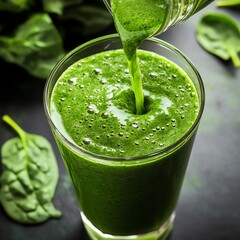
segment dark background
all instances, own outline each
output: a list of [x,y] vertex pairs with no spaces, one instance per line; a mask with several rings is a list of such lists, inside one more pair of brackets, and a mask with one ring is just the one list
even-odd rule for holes
[[[240,9],[217,8],[213,2],[212,4],[194,16],[183,24],[174,27],[158,37],[174,45],[187,55],[199,71],[204,81],[206,92],[206,105],[204,114],[200,125],[176,211],[177,215],[174,229],[169,239],[174,240],[235,240],[240,239],[240,70],[234,69],[231,62],[222,61],[202,49],[197,42],[194,34],[197,23],[203,14],[210,11],[219,12],[224,12],[231,15],[240,23]],[[16,223],[9,219],[0,205],[0,240],[41,240],[73,240],[77,239],[89,240],[83,228],[74,191],[56,146],[44,113],[42,98],[45,81],[33,78],[17,67],[0,60],[1,69],[0,74],[0,115],[9,114],[25,131],[42,135],[50,141],[57,156],[60,174],[59,182],[54,201],[56,208],[62,211],[63,215],[61,219],[48,221],[42,225],[27,226]],[[0,120],[0,146],[7,140],[16,135]],[[98,35],[102,35],[115,31],[113,27]]]

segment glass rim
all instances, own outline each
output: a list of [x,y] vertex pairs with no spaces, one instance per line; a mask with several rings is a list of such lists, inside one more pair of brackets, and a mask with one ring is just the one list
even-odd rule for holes
[[113,157],[105,155],[101,155],[96,153],[91,152],[85,149],[73,142],[68,140],[61,132],[53,121],[51,117],[49,106],[50,101],[48,100],[50,84],[54,76],[57,72],[60,66],[65,62],[72,56],[86,47],[105,40],[116,39],[120,39],[119,35],[116,33],[113,34],[105,35],[91,40],[84,43],[75,48],[65,55],[54,67],[50,73],[44,88],[43,99],[44,108],[45,114],[50,125],[50,126],[57,134],[64,143],[73,150],[78,153],[83,153],[88,155],[92,158],[104,161],[109,161],[120,162],[128,160],[129,161],[144,160],[152,159],[152,158],[166,154],[169,154],[182,144],[193,134],[195,129],[197,128],[204,110],[205,102],[205,91],[203,82],[201,77],[198,71],[194,65],[188,57],[184,55],[181,51],[169,43],[163,40],[153,37],[148,38],[144,41],[150,41],[160,45],[172,51],[178,55],[185,60],[187,64],[191,67],[197,78],[199,84],[200,90],[200,106],[197,117],[192,125],[185,134],[174,143],[159,151],[144,155],[126,157]]

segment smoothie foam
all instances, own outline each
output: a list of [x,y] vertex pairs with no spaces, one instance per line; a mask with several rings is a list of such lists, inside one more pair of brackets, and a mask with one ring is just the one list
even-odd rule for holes
[[197,94],[194,86],[188,76],[177,66],[168,60],[153,53],[141,51],[138,53],[144,81],[143,86],[145,98],[145,113],[140,115],[136,115],[135,106],[134,95],[132,91],[129,71],[126,58],[122,50],[101,53],[81,60],[77,62],[65,71],[56,84],[52,100],[52,117],[58,119],[59,113],[61,116],[61,122],[66,132],[73,141],[79,146],[91,152],[101,155],[113,157],[131,157],[145,155],[160,151],[179,140],[189,129],[193,124],[197,117],[199,110],[199,104]]

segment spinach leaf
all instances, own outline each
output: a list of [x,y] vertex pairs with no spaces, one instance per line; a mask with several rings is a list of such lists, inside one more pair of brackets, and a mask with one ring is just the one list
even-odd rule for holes
[[[43,79],[46,79],[52,69],[55,65],[63,56],[66,52],[82,43],[88,41],[89,37],[96,36],[102,31],[106,30],[113,23],[112,18],[105,6],[102,0],[43,0],[39,1],[31,0],[0,0],[0,57],[6,61],[18,65],[27,71],[31,76]],[[10,67],[13,68],[12,64]]]
[[206,13],[200,20],[197,26],[196,33],[196,37],[201,46],[211,53],[225,60],[233,59],[232,60],[235,67],[240,67],[240,60],[239,56],[240,48],[240,27],[236,21],[231,17],[225,14],[221,13]]
[[23,0],[19,1],[13,0],[0,0],[0,10],[2,10],[12,12],[21,12],[21,11],[29,9],[30,5],[34,2],[31,0]]
[[3,116],[3,120],[11,126],[20,136],[9,140],[2,145],[2,158],[3,172],[1,178],[1,182],[0,197],[2,205],[8,215],[16,221],[28,224],[34,224],[43,222],[52,217],[57,218],[61,216],[61,213],[55,209],[51,201],[54,196],[59,176],[57,163],[53,152],[51,146],[47,140],[41,136],[27,133],[20,128],[8,115]]
[[63,14],[63,10],[68,7],[73,7],[77,5],[82,3],[84,1],[82,0],[51,0],[53,1],[46,0],[42,0],[43,6],[43,8],[46,12],[55,13],[59,15],[61,15]]
[[63,16],[62,17],[63,20],[73,20],[79,23],[77,26],[77,30],[76,28],[75,31],[81,31],[81,34],[85,35],[90,35],[95,34],[103,30],[112,23],[112,17],[108,11],[104,8],[102,8],[98,6],[87,4],[83,4],[73,9],[66,9]]
[[9,62],[19,65],[28,71],[32,75],[36,77],[46,79],[52,69],[56,63],[65,53],[63,47],[62,39],[59,33],[48,14],[40,14],[33,14],[27,21],[18,27],[11,37],[0,36],[0,56]]
[[216,3],[217,6],[220,7],[230,7],[240,5],[240,0],[217,0]]

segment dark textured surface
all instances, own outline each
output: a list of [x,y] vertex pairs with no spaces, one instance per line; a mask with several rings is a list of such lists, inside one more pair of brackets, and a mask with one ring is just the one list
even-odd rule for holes
[[[205,84],[206,94],[206,105],[204,113],[195,143],[177,208],[177,213],[174,230],[170,238],[172,240],[235,240],[240,239],[240,120],[240,70],[235,70],[230,62],[224,62],[204,51],[196,41],[194,33],[197,22],[204,12],[211,11],[221,11],[232,15],[240,24],[240,9],[217,9],[214,3],[184,23],[169,30],[160,37],[176,46],[190,58],[200,73]],[[31,77],[15,66],[7,64],[0,60],[1,68],[0,77],[1,81],[0,88],[0,116],[8,114],[14,119],[27,131],[45,136],[52,144],[57,155],[60,172],[60,179],[55,198],[55,206],[63,212],[61,220],[51,220],[41,225],[25,226],[14,222],[8,218],[0,206],[0,240],[42,240],[89,240],[83,228],[81,221],[74,191],[58,151],[43,110],[42,97],[45,82]],[[15,135],[1,120],[0,127],[0,146],[6,140]]]

